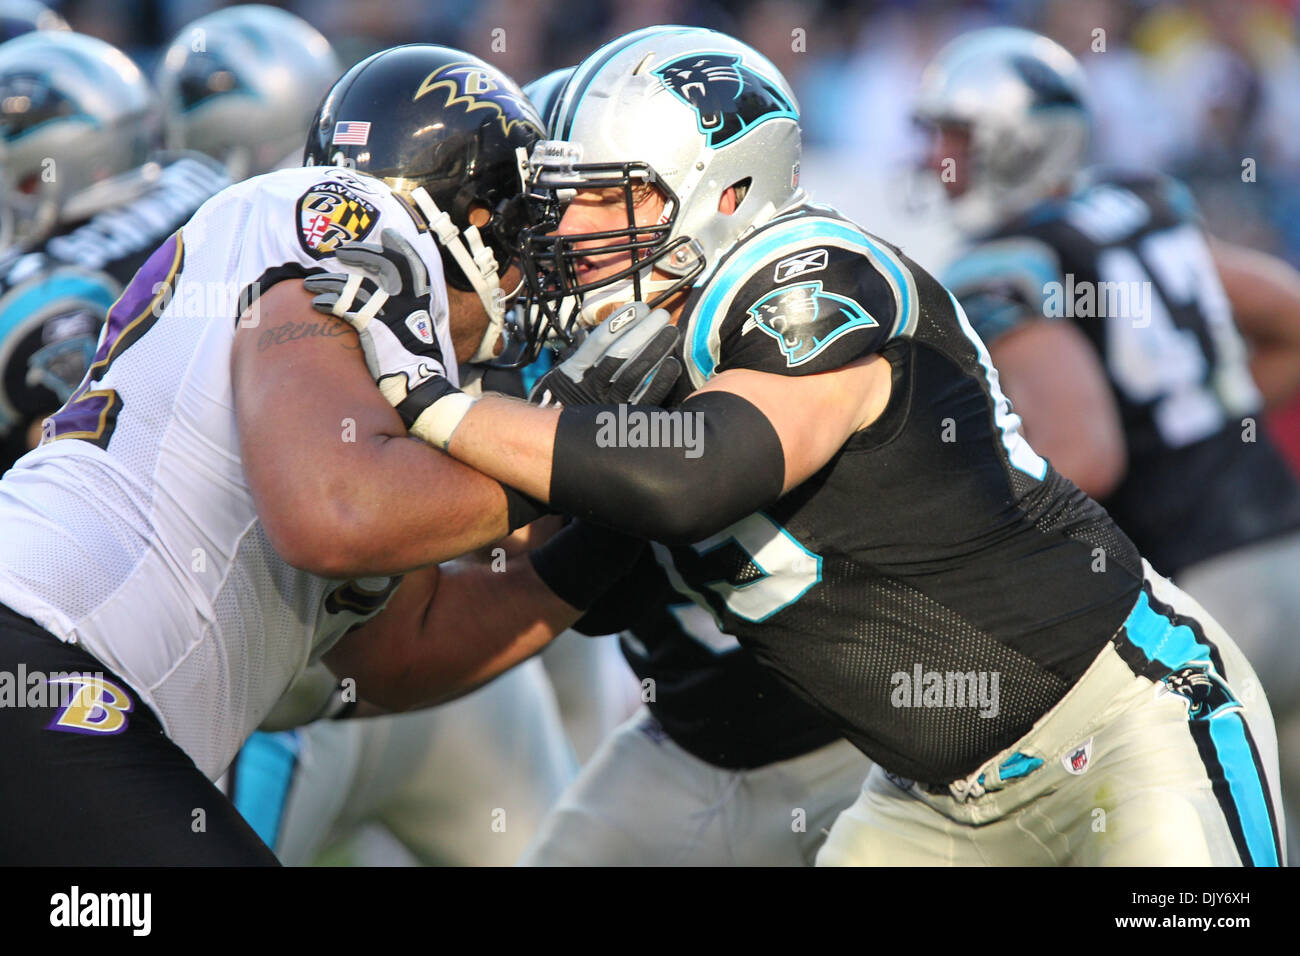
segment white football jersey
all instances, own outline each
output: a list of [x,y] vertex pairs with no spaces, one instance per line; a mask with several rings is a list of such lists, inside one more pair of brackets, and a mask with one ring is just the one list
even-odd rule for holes
[[[433,328],[445,356],[453,355],[440,254],[431,235],[420,229],[408,208],[382,182],[346,169],[311,167],[277,171],[231,186],[207,202],[151,256],[110,311],[91,370],[71,400],[47,422],[46,441],[0,479],[0,602],[33,619],[64,641],[77,642],[126,681],[157,713],[169,735],[214,780],[291,682],[348,630],[382,609],[397,580],[330,581],[291,567],[274,552],[257,516],[241,462],[230,373],[232,343],[251,288],[265,288],[275,278],[296,279],[311,270],[342,271],[333,253],[341,242],[378,237],[384,228],[395,228],[419,251],[431,274]],[[455,362],[445,372],[455,381]]]

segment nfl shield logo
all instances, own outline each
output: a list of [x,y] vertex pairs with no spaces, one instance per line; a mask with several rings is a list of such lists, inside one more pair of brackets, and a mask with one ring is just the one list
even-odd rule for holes
[[1072,749],[1061,757],[1063,765],[1068,772],[1074,775],[1080,775],[1087,771],[1090,764],[1093,738],[1089,739],[1078,747]]
[[431,323],[428,315],[422,311],[410,315],[406,320],[406,325],[415,337],[425,344],[430,346],[434,341],[434,337]]

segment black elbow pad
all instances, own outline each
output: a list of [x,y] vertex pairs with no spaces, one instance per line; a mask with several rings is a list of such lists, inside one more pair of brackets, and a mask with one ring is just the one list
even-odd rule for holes
[[784,456],[780,440],[768,419],[749,401],[731,393],[714,391],[694,395],[675,410],[633,406],[588,406],[566,409],[560,417],[554,448],[550,500],[553,507],[625,533],[673,545],[697,542],[778,499],[784,482]]

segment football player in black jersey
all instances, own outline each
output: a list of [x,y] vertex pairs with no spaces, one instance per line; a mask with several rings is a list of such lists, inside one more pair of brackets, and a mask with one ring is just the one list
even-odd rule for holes
[[[618,647],[641,683],[644,707],[607,737],[549,817],[523,862],[529,865],[810,865],[836,815],[853,802],[871,763],[817,711],[785,688],[733,636],[722,633],[709,613],[673,590],[653,560],[648,560],[594,611],[577,623],[576,629],[595,638],[576,638],[599,648],[606,633],[619,630]],[[549,124],[573,67],[550,74],[524,88]]]
[[202,156],[156,153],[159,117],[156,99],[145,77],[120,51],[101,40],[65,31],[35,31],[5,44],[0,56],[0,242],[0,441],[4,468],[41,439],[41,421],[69,397],[90,364],[105,314],[122,289],[153,249],[228,181],[219,166]]
[[929,161],[951,198],[954,218],[973,240],[943,275],[985,342],[1036,450],[1105,507],[1151,563],[1199,601],[1234,637],[1260,676],[1278,725],[1283,789],[1293,807],[1300,795],[1300,643],[1294,627],[1300,616],[1300,488],[1259,420],[1265,405],[1288,399],[1300,385],[1300,276],[1282,262],[1225,243],[1207,241],[1188,190],[1168,177],[1140,172],[1083,168],[1090,120],[1082,70],[1067,51],[1044,37],[1019,29],[995,28],[963,35],[937,56],[917,96],[917,116],[934,131]]
[[[461,653],[481,642],[478,667],[456,674],[433,664],[437,649],[375,634],[383,649],[345,637],[325,659],[383,705],[410,706],[533,652],[547,625],[590,607],[649,554],[676,590],[708,610],[789,688],[812,703],[877,764],[857,801],[834,824],[819,863],[1277,863],[1283,858],[1273,722],[1263,695],[1242,696],[1254,674],[1229,637],[1199,606],[1153,570],[1105,512],[1025,443],[983,344],[950,293],[899,251],[803,195],[799,185],[798,107],[773,65],[750,48],[713,31],[660,27],[619,38],[587,58],[564,90],[553,136],[534,152],[534,187],[559,205],[559,227],[525,230],[525,261],[552,331],[576,339],[579,325],[602,321],[569,359],[539,382],[540,397],[565,406],[538,408],[490,395],[475,401],[434,376],[409,387],[382,365],[374,375],[414,436],[580,520],[535,552],[528,568],[485,580]],[[440,588],[435,603],[457,599],[477,586],[463,580]],[[625,405],[667,398],[671,412]],[[664,394],[681,367],[679,394]]]

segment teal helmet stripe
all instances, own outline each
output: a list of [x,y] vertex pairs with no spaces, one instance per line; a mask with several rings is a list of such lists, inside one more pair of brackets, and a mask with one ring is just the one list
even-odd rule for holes
[[578,66],[563,92],[557,111],[557,120],[550,134],[557,140],[566,140],[570,137],[577,109],[591,84],[604,67],[614,58],[629,47],[650,37],[692,31],[698,29],[679,26],[655,26],[638,30],[612,41],[592,54]]

